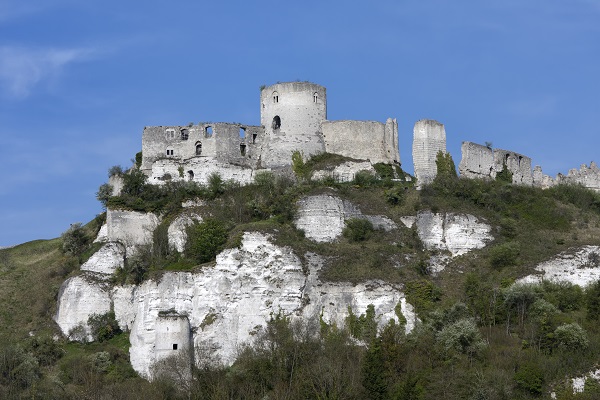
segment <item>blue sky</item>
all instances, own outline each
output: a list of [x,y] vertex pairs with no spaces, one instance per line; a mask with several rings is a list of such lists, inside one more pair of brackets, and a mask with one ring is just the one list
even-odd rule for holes
[[73,222],[87,222],[102,210],[94,195],[98,187],[107,180],[107,168],[117,164],[126,166],[141,147],[141,132],[146,125],[184,125],[190,122],[215,121],[259,124],[259,86],[279,81],[308,80],[328,87],[328,119],[384,120],[388,117],[398,118],[401,161],[405,170],[412,172],[411,146],[414,121],[427,117],[445,123],[449,150],[458,165],[461,141],[492,142],[494,146],[527,154],[551,176],[594,160],[599,161],[600,125],[600,0],[421,0],[371,1],[305,0],[301,2],[267,1],[229,1],[147,0],[143,2],[103,0],[0,0],[0,135],[4,149],[0,162],[0,247],[59,235]]

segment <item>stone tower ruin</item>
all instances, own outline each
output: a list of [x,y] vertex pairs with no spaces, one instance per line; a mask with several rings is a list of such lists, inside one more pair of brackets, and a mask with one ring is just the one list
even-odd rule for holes
[[416,122],[414,127],[413,146],[412,151],[415,177],[417,178],[417,183],[418,187],[432,182],[437,174],[436,157],[439,151],[446,153],[446,135],[444,125],[434,120],[429,120],[425,119]]
[[261,123],[265,131],[265,146],[262,151],[261,166],[268,168],[277,168],[289,165],[292,152],[301,151],[305,158],[325,152],[325,146],[321,129],[321,123],[327,119],[326,92],[325,87],[309,82],[284,82],[262,88],[260,97],[261,115]]

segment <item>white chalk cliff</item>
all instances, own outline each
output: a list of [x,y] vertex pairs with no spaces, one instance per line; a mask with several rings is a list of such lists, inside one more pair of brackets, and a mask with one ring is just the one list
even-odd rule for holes
[[206,349],[227,364],[233,363],[241,345],[252,341],[253,335],[277,313],[305,320],[318,321],[320,316],[328,323],[343,326],[350,307],[356,315],[363,314],[371,303],[374,307],[378,324],[382,326],[392,320],[398,321],[395,309],[399,303],[403,315],[407,321],[406,330],[414,328],[416,317],[411,306],[406,301],[400,287],[379,281],[372,281],[359,284],[321,282],[316,275],[323,262],[319,256],[306,254],[307,265],[303,266],[299,257],[290,249],[273,244],[268,235],[255,232],[244,233],[241,247],[225,250],[217,256],[216,264],[196,272],[166,272],[160,281],[147,281],[138,286],[123,286],[107,289],[98,281],[91,281],[84,275],[67,280],[61,288],[58,311],[55,319],[65,334],[75,326],[86,323],[92,313],[102,314],[113,308],[121,328],[130,330],[130,359],[134,369],[144,376],[150,377],[152,364],[157,360],[155,349],[157,338],[156,326],[159,313],[168,311],[187,316],[190,323],[192,340],[196,348]]

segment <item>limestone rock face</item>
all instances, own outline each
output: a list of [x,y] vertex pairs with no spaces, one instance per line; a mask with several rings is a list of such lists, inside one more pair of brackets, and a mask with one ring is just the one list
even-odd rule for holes
[[110,293],[101,284],[83,275],[73,277],[66,280],[61,287],[58,296],[57,312],[54,318],[64,334],[68,335],[71,330],[81,324],[87,329],[88,335],[87,319],[93,314],[104,314],[110,311],[111,303]]
[[584,287],[589,285],[600,279],[600,246],[584,246],[580,248],[574,248],[560,254],[553,258],[538,265],[535,270],[541,272],[541,274],[527,276],[517,281],[523,283],[539,283],[544,280],[548,280],[554,282],[569,282]]
[[122,244],[115,242],[111,242],[106,244],[102,247],[85,262],[80,268],[81,270],[91,272],[102,275],[112,275],[117,268],[123,268],[125,257],[125,248]]
[[356,162],[347,161],[329,170],[318,170],[313,173],[312,178],[314,180],[322,180],[326,178],[330,178],[337,182],[350,182],[354,180],[356,174],[361,171],[367,171],[375,174],[376,172],[370,161]]
[[183,253],[187,240],[187,233],[186,229],[190,226],[195,222],[202,222],[202,217],[196,214],[181,214],[175,218],[175,220],[168,226],[168,237],[169,247],[173,248],[180,253]]
[[490,226],[478,220],[475,216],[466,214],[455,214],[451,213],[445,214],[433,213],[430,211],[423,211],[418,213],[416,220],[416,227],[419,237],[427,249],[434,250],[447,250],[454,256],[462,255],[474,249],[483,248],[487,242],[493,239]]
[[125,210],[117,210],[107,209],[108,240],[114,242],[119,242],[125,245],[128,256],[135,251],[136,246],[151,244],[154,230],[158,225],[160,221],[158,217],[152,213],[147,213]]
[[107,313],[112,308],[121,329],[130,331],[130,360],[135,370],[145,377],[152,377],[152,364],[169,355],[168,349],[185,345],[183,338],[187,337],[180,325],[169,326],[170,321],[189,323],[190,343],[204,354],[229,365],[234,361],[240,346],[252,343],[254,337],[277,313],[317,325],[321,316],[326,323],[344,326],[349,306],[355,315],[364,314],[371,303],[374,307],[377,324],[381,328],[391,320],[399,321],[396,312],[400,311],[407,321],[406,330],[412,330],[417,319],[411,305],[407,303],[400,287],[379,281],[371,281],[359,284],[322,282],[318,279],[318,272],[324,263],[321,257],[310,253],[305,255],[306,265],[290,248],[273,245],[269,235],[255,232],[246,232],[243,237],[241,248],[227,249],[218,255],[214,266],[208,266],[198,272],[168,272],[158,281],[147,281],[138,286],[130,285],[107,288],[108,284],[93,278],[89,272],[66,281],[60,291],[58,310],[55,319],[65,334],[78,325],[86,323],[90,315]]
[[371,216],[363,215],[355,205],[336,196],[328,194],[320,194],[322,195],[307,196],[298,201],[298,217],[295,222],[296,227],[304,231],[307,238],[319,242],[331,242],[337,239],[341,235],[345,225],[345,221],[351,218],[363,218],[369,220],[373,225],[375,229],[383,229],[389,231],[397,228],[397,225],[391,220],[384,216]]
[[106,223],[102,225],[98,233],[96,239],[95,237],[94,243],[103,242],[109,241],[108,240],[108,228]]

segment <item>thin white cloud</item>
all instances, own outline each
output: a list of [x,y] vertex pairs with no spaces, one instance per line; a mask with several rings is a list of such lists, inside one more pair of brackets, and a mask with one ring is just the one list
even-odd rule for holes
[[86,60],[94,52],[89,49],[35,49],[20,47],[4,46],[0,48],[0,88],[11,97],[21,99],[29,96],[34,88],[44,81],[55,79],[69,63]]

